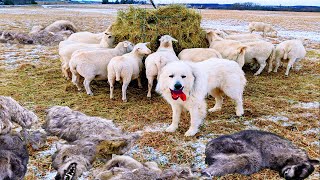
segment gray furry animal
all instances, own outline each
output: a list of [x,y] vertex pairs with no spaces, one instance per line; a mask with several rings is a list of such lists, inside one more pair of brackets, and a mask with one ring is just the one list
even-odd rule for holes
[[143,164],[132,158],[128,156],[118,156],[116,155],[109,161],[104,165],[102,169],[98,169],[96,174],[95,180],[142,180],[140,179],[146,180],[150,180],[183,179],[195,179],[190,169],[186,167],[178,167],[167,169],[162,171],[155,162],[147,162]]
[[247,130],[229,135],[224,135],[212,140],[207,144],[205,152],[206,156],[205,161],[208,166],[201,174],[209,177],[216,176],[222,176],[228,174],[237,173],[247,175],[252,174],[266,168],[278,171],[281,177],[283,177],[288,180],[298,180],[307,178],[314,170],[314,165],[319,164],[319,160],[311,160],[305,151],[295,146],[289,141],[279,136],[269,132],[254,130]]
[[96,156],[100,156],[106,159],[110,159],[112,154],[122,154],[128,150],[137,139],[140,136],[135,133],[128,134],[123,132],[113,124],[112,120],[108,120],[98,117],[90,117],[80,112],[71,110],[69,107],[58,106],[54,106],[47,110],[46,122],[44,128],[50,135],[54,135],[71,142],[71,144],[58,147],[58,150],[53,157],[53,167],[59,171],[55,179],[63,179],[71,165],[76,167],[74,174],[73,179],[77,179],[81,175],[84,170],[90,170],[91,164]]
[[8,134],[4,135],[0,135],[0,179],[7,180],[22,180],[26,174],[28,161],[29,159],[28,151],[25,143],[21,138],[20,136],[12,134]]
[[27,128],[31,128],[31,125],[38,121],[38,119],[36,115],[32,112],[23,107],[16,101],[13,98],[4,96],[0,96],[0,134],[6,134],[10,132],[12,127],[12,122],[14,122],[20,125],[23,129]]

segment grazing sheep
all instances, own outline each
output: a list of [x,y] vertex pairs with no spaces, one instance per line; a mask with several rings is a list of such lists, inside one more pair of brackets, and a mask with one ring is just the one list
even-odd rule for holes
[[5,180],[19,180],[24,179],[24,177],[27,171],[27,166],[29,158],[28,150],[25,143],[20,136],[13,134],[7,134],[5,135],[1,135],[0,138],[0,179]]
[[44,30],[55,33],[63,31],[71,31],[73,33],[77,32],[77,29],[73,23],[69,21],[65,20],[59,20],[47,26]]
[[210,112],[221,110],[223,101],[223,95],[225,94],[234,100],[236,105],[236,115],[241,117],[244,113],[243,106],[243,93],[246,82],[246,79],[242,70],[236,62],[224,59],[211,58],[205,61],[195,63],[183,61],[177,61],[171,62],[164,66],[160,75],[159,74],[158,83],[156,89],[172,107],[172,123],[166,130],[166,132],[175,132],[178,127],[182,110],[184,109],[189,111],[191,117],[189,130],[185,134],[185,136],[194,136],[198,131],[199,127],[206,116],[206,107],[205,96],[209,94],[215,97],[216,103],[214,107],[208,110]]
[[306,52],[305,48],[300,40],[289,40],[281,43],[276,46],[275,60],[276,62],[275,68],[273,72],[277,72],[277,70],[280,65],[281,60],[284,59],[284,60],[288,59],[288,63],[285,75],[288,76],[289,74],[290,68],[293,67],[294,63],[299,61],[306,56]]
[[160,41],[160,45],[156,52],[153,53],[148,56],[145,61],[146,75],[146,76],[148,80],[148,90],[147,97],[151,98],[151,92],[153,84],[153,80],[160,74],[162,67],[163,67],[168,63],[173,61],[177,61],[179,60],[175,53],[172,45],[172,41],[178,42],[177,41],[177,40],[168,35],[164,35],[158,40]]
[[113,57],[120,56],[124,54],[132,51],[134,45],[128,41],[124,41],[119,43],[114,49],[98,50],[86,51],[77,53],[73,55],[69,63],[71,74],[72,72],[72,83],[76,85],[79,91],[81,90],[80,79],[81,75],[84,79],[83,83],[86,91],[88,95],[93,95],[90,85],[91,81],[95,79],[96,80],[108,80],[108,73],[107,71],[109,62]]
[[242,68],[245,62],[245,58],[244,58],[246,50],[247,47],[245,45],[238,41],[232,40],[226,40],[220,37],[213,31],[208,31],[206,37],[210,45],[210,48],[212,48],[216,50],[220,53],[221,53],[222,57],[225,59],[233,60],[237,62],[241,68]]
[[225,36],[225,38],[223,39],[234,40],[241,42],[256,41],[258,41],[264,39],[259,35],[255,34],[234,34],[230,35]]
[[110,25],[104,32],[95,34],[96,33],[86,32],[81,32],[73,33],[68,39],[68,41],[81,42],[81,43],[94,44],[98,44],[101,40],[102,39],[104,34],[107,33],[111,33],[112,25]]
[[273,44],[269,42],[263,41],[256,41],[252,42],[244,43],[247,47],[245,55],[245,62],[246,64],[253,63],[258,63],[260,67],[254,75],[256,76],[260,74],[263,70],[265,67],[267,63],[267,59],[269,59],[268,63],[269,65],[268,73],[269,71],[269,74],[272,70],[272,63],[274,58],[275,48]]
[[245,130],[234,134],[221,136],[210,141],[206,146],[205,154],[206,156],[205,161],[209,167],[205,169],[202,174],[209,177],[218,176],[224,176],[222,175],[237,173],[245,175],[250,175],[266,168],[272,169],[278,171],[281,177],[283,177],[288,180],[299,179],[306,179],[314,170],[314,165],[319,164],[319,160],[311,160],[305,151],[295,146],[289,141],[277,135],[268,132],[253,130]]
[[94,180],[139,180],[143,179],[148,180],[153,180],[158,179],[156,180],[177,179],[195,179],[195,178],[190,169],[186,167],[178,167],[167,169],[162,171],[155,162],[147,162],[143,164],[128,156],[119,156],[115,155],[103,168],[97,170],[97,174]]
[[185,49],[180,52],[178,56],[180,60],[186,60],[194,62],[199,62],[212,58],[219,58],[221,59],[222,57],[220,53],[214,49],[210,48],[192,48],[190,49]]
[[57,145],[58,151],[53,156],[53,167],[58,171],[57,178],[63,179],[68,174],[70,167],[73,169],[72,179],[76,180],[84,171],[90,169],[92,163],[97,154],[103,154],[103,157],[110,158],[112,154],[123,154],[132,146],[139,136],[135,133],[125,133],[123,132],[113,124],[112,120],[108,120],[98,117],[94,117],[88,116],[78,111],[74,111],[67,107],[58,106],[54,106],[47,110],[46,122],[44,125],[45,130],[51,135],[54,135],[73,143],[66,145]]
[[23,129],[26,128],[30,128],[32,124],[33,124],[38,121],[37,117],[34,113],[19,105],[17,101],[16,101],[10,97],[2,96],[0,96],[0,134],[6,134],[10,132],[12,127],[12,122],[14,122],[20,125]]
[[59,43],[59,50],[60,60],[62,64],[61,65],[62,72],[64,76],[68,79],[70,78],[69,71],[69,62],[74,52],[81,49],[86,50],[95,50],[107,48],[112,48],[114,41],[114,36],[111,35],[113,34],[106,32],[108,33],[104,33],[103,37],[101,40],[99,44],[92,44],[80,43],[67,40]]
[[263,37],[265,38],[267,34],[267,33],[271,33],[271,37],[277,37],[277,31],[269,24],[261,22],[252,22],[250,23],[249,24],[249,32],[252,33],[253,31],[262,32],[263,32]]
[[115,98],[113,94],[115,81],[119,81],[122,80],[122,101],[127,102],[126,92],[128,86],[131,81],[132,80],[137,79],[139,88],[142,88],[140,76],[143,66],[142,58],[146,55],[150,54],[152,52],[151,51],[146,45],[150,43],[138,43],[138,44],[134,46],[133,50],[129,53],[119,56],[112,58],[109,63],[107,68],[108,70],[108,80],[110,87],[110,99],[111,99]]

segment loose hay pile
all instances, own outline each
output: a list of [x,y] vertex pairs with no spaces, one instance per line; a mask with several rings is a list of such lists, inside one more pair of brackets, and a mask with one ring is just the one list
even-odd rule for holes
[[205,37],[205,33],[200,26],[201,20],[201,15],[194,10],[178,5],[171,5],[169,6],[161,7],[156,10],[130,7],[127,11],[119,11],[116,21],[113,25],[112,32],[115,36],[117,41],[129,40],[134,43],[145,42],[151,42],[151,51],[156,51],[159,45],[158,39],[162,35],[168,34],[178,40],[178,42],[174,44],[174,49],[176,53],[178,53],[185,48],[208,47],[208,43]]

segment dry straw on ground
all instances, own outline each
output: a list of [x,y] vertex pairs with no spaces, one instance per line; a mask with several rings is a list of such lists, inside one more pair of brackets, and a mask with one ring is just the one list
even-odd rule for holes
[[201,20],[201,15],[193,9],[189,9],[183,6],[177,5],[171,5],[158,8],[157,10],[151,9],[137,8],[131,7],[126,11],[119,11],[117,18],[113,26],[112,32],[115,36],[118,41],[128,40],[134,43],[143,42],[151,42],[150,44],[152,51],[156,51],[158,47],[159,43],[158,42],[159,36],[167,34],[170,35],[178,40],[174,45],[175,52],[178,53],[183,49],[187,48],[202,47],[209,47],[205,38],[205,33],[200,26]]

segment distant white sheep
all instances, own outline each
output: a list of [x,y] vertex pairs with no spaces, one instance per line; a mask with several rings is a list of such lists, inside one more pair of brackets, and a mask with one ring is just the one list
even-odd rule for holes
[[269,24],[261,22],[252,22],[250,23],[249,24],[249,32],[252,33],[253,31],[262,32],[263,32],[263,37],[266,37],[267,33],[271,33],[271,37],[276,37],[277,35],[277,31]]
[[179,60],[175,53],[172,45],[172,41],[178,42],[177,41],[177,40],[172,37],[168,35],[164,35],[159,39],[160,43],[160,45],[156,52],[153,53],[148,56],[145,61],[146,75],[146,76],[148,80],[148,92],[147,97],[151,98],[151,92],[153,84],[153,80],[159,75],[162,68],[163,67],[168,63],[173,61],[177,61]]
[[124,41],[119,43],[116,47],[112,49],[98,50],[84,51],[75,53],[72,57],[69,63],[71,74],[72,72],[72,81],[77,87],[81,91],[80,80],[81,75],[84,79],[83,84],[88,95],[93,95],[93,94],[90,88],[90,84],[92,80],[108,80],[108,75],[107,68],[110,61],[113,57],[120,56],[124,54],[132,51],[134,45],[128,41]]
[[290,68],[293,67],[294,63],[299,61],[300,60],[305,57],[306,53],[306,52],[305,48],[300,40],[289,40],[281,43],[276,46],[276,52],[275,59],[276,63],[275,67],[274,72],[277,72],[277,70],[280,65],[281,60],[284,59],[284,60],[288,59],[288,63],[285,75],[288,76],[289,74]]
[[45,30],[47,30],[47,31],[55,33],[63,31],[68,31],[68,30],[73,32],[73,33],[77,32],[77,28],[76,27],[72,22],[65,20],[58,20],[51,24],[46,27]]
[[60,42],[59,47],[59,52],[61,64],[61,67],[63,75],[68,79],[70,78],[69,71],[69,62],[71,58],[73,53],[78,50],[82,49],[87,50],[94,50],[102,48],[112,48],[114,41],[114,36],[111,35],[113,34],[106,32],[108,33],[104,33],[103,37],[100,42],[99,44],[91,44],[81,43],[65,40],[67,41],[64,41]]
[[111,33],[112,25],[110,25],[104,32],[100,33],[82,32],[78,32],[71,35],[70,36],[68,39],[70,41],[85,43],[92,44],[98,44],[101,40],[102,39],[104,34],[107,33]]
[[115,57],[111,59],[108,65],[108,80],[110,87],[110,99],[111,99],[115,98],[113,94],[115,81],[119,81],[122,80],[122,100],[127,103],[126,91],[128,86],[131,81],[132,80],[137,79],[139,88],[142,88],[140,76],[143,66],[142,58],[146,55],[150,54],[152,52],[151,51],[146,45],[150,43],[138,43],[138,44],[134,46],[133,50],[130,53]]
[[258,63],[260,67],[254,75],[256,76],[260,74],[263,70],[265,67],[267,63],[266,61],[269,59],[268,63],[269,65],[268,73],[272,71],[272,63],[274,58],[275,48],[273,44],[269,42],[263,41],[252,41],[254,42],[243,43],[248,47],[245,54],[245,62],[246,64],[253,63],[253,64]]
[[180,60],[184,60],[196,62],[200,62],[211,58],[218,58],[222,59],[222,57],[220,53],[214,49],[210,48],[193,48],[189,49],[185,49],[180,52],[178,56],[178,57]]
[[241,67],[243,67],[245,60],[244,58],[246,50],[247,47],[245,45],[238,41],[232,40],[226,40],[220,37],[213,31],[207,31],[207,33],[206,37],[210,45],[210,48],[212,48],[216,50],[221,54],[224,59],[227,59],[236,61],[239,65]]

